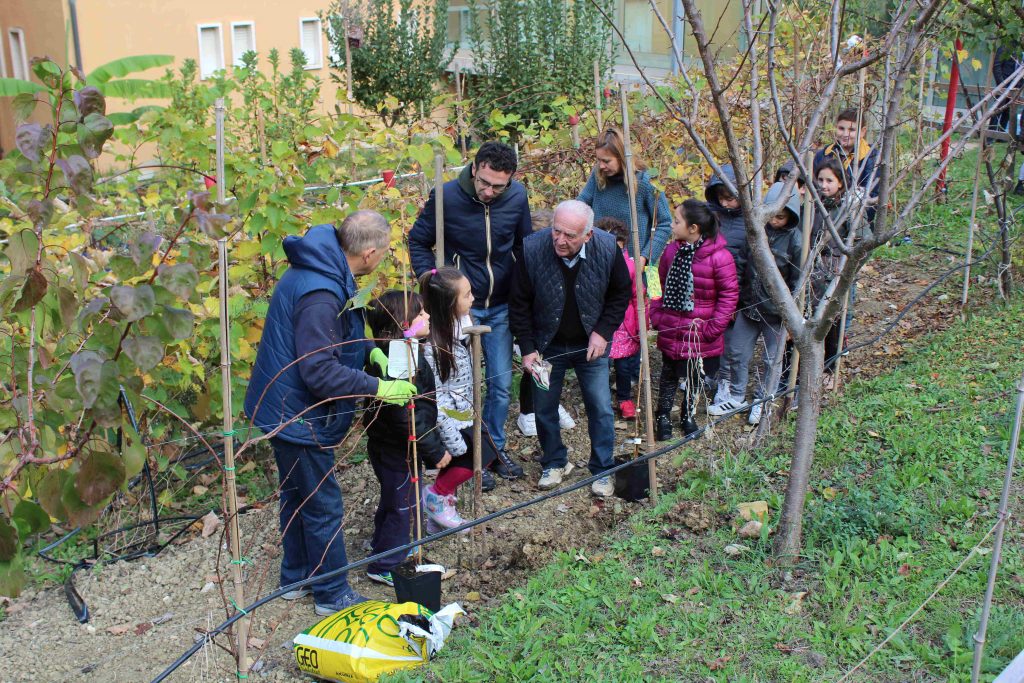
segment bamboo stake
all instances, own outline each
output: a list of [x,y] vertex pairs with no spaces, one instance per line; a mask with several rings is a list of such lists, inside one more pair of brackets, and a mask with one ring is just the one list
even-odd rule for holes
[[[808,189],[803,196],[801,259],[801,275],[809,267],[808,261],[815,207],[811,193]],[[794,345],[788,381],[788,388],[791,392],[797,386],[800,352]],[[809,276],[798,294],[798,308],[801,312],[805,311],[808,289],[811,285]],[[814,153],[811,149],[805,153],[804,165],[813,175],[813,161]],[[792,393],[790,393],[786,400],[787,410],[792,401]],[[807,182],[813,182],[812,178],[806,178]]]
[[[645,314],[643,282],[642,272],[638,272],[635,281],[635,296],[638,315],[641,357],[640,382],[643,386],[643,406],[646,425],[646,445],[649,453],[655,449],[652,395],[650,379],[650,364],[646,318]],[[632,149],[630,138],[628,106],[626,95],[620,82],[618,86],[621,96],[621,104],[625,161],[624,175],[626,180],[630,206],[630,230],[634,255],[639,262],[640,255],[639,228],[636,200],[636,179]],[[657,465],[653,458],[648,461],[649,490],[651,502],[656,504],[658,497]]]
[[[412,453],[412,480],[414,488],[415,504],[415,541],[422,541],[422,515],[420,485],[420,471],[418,459],[418,437],[416,427],[415,400],[410,400],[409,407],[410,442]],[[410,370],[409,382],[415,383],[416,375],[417,359],[412,350],[412,338],[406,338],[405,343],[408,361],[407,366]],[[423,564],[423,545],[416,545],[417,564]],[[406,297],[405,306],[406,318],[409,317],[408,297]],[[408,292],[407,281],[404,285],[406,294]],[[411,319],[405,322],[412,323]]]
[[[347,113],[351,118],[354,114],[353,104],[354,100],[352,82],[353,84],[351,47],[349,41],[349,30],[350,26],[347,14],[343,14],[343,24],[345,56],[346,86],[346,103]],[[355,177],[356,173],[356,155],[354,141],[350,140],[349,145],[351,169],[352,176]]]
[[[474,482],[472,509],[475,520],[481,516],[480,508],[482,496],[482,375],[481,367],[482,355],[481,335],[491,331],[491,327],[484,325],[474,325],[463,328],[464,332],[470,335],[473,360],[473,414],[473,460]],[[473,530],[473,539],[479,538],[483,541],[482,526],[475,526]],[[481,543],[481,552],[484,544]]]
[[[221,365],[224,454],[224,476],[228,513],[228,537],[231,556],[231,570],[234,587],[236,609],[245,604],[237,508],[237,493],[235,476],[233,415],[231,385],[231,363],[229,341],[227,240],[225,236],[217,241],[219,276]],[[223,97],[215,101],[216,131],[217,196],[220,203],[224,203],[226,183],[224,157],[224,126],[225,110]],[[244,615],[238,622],[237,657],[237,672],[240,678],[247,676],[248,669],[247,644],[250,620]]]
[[[980,142],[975,171],[966,249],[966,263],[962,288],[961,303],[961,310],[967,305],[968,298],[975,229],[976,214],[980,182],[980,175],[987,141],[988,115],[982,123],[979,135]],[[994,56],[994,51],[990,51],[989,67],[986,77],[986,89],[992,88],[992,80]]]
[[444,207],[443,186],[444,156],[438,153],[434,158],[435,186],[435,268],[444,268],[445,260],[444,223]]
[[595,59],[593,64],[594,68],[594,87],[595,109],[597,128],[597,133],[600,134],[603,130],[603,108],[601,88],[600,82],[601,78],[599,60]]
[[460,67],[456,66],[454,72],[456,96],[456,125],[458,138],[461,152],[463,159],[467,158],[468,154],[465,130],[465,123],[462,106],[463,92],[463,81]]
[[1024,372],[1017,383],[1017,396],[1012,435],[999,506],[998,517],[986,589],[978,631],[973,637],[975,643],[971,682],[977,683],[979,679],[987,627],[1003,542],[1003,537],[1009,514],[1008,508],[1010,492],[1014,472],[1015,460],[1021,430],[1022,414],[1024,414]]

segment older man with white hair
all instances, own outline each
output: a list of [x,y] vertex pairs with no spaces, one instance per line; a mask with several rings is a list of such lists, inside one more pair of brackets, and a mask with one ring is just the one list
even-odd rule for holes
[[[574,368],[580,387],[587,416],[591,450],[589,470],[596,475],[613,467],[614,421],[609,384],[608,344],[622,320],[631,295],[631,280],[622,253],[612,235],[593,226],[594,211],[582,201],[568,200],[557,205],[550,228],[534,233],[524,241],[522,258],[518,261],[509,307],[510,327],[522,350],[524,369],[536,376],[542,357],[551,364],[549,389],[534,392],[537,430],[542,449],[542,475],[538,485],[542,490],[556,488],[573,468],[559,431],[558,409],[565,372]],[[610,477],[602,477],[592,485],[593,494],[607,497],[615,491]]]

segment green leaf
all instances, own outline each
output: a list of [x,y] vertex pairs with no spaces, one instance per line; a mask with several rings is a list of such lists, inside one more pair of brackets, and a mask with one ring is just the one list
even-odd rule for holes
[[33,224],[42,227],[46,227],[52,219],[54,211],[54,204],[51,198],[43,200],[32,200],[28,206],[26,212]]
[[182,299],[188,300],[194,292],[199,279],[198,274],[194,266],[188,262],[174,265],[161,265],[158,270],[157,283],[161,285]]
[[372,280],[363,287],[351,298],[345,303],[343,310],[366,308],[377,284],[377,282]]
[[106,83],[112,78],[121,78],[129,74],[167,65],[173,63],[174,57],[170,55],[140,55],[113,60],[91,71],[88,75],[87,81],[91,86]]
[[34,268],[38,257],[39,243],[37,235],[32,230],[24,229],[12,237],[4,253],[11,264],[11,274],[22,274]]
[[17,553],[20,543],[18,533],[14,526],[2,515],[0,515],[0,562],[8,562],[12,560]]
[[11,597],[17,597],[27,581],[27,577],[24,571],[22,555],[18,555],[9,562],[0,562],[0,595]]
[[91,272],[89,262],[81,255],[75,252],[70,252],[69,255],[71,261],[73,277],[77,288],[80,294],[83,292],[88,282]]
[[14,97],[11,104],[15,117],[15,122],[20,123],[26,121],[33,113],[38,103],[34,93],[21,93]]
[[70,329],[76,320],[78,313],[78,303],[75,294],[69,289],[65,287],[61,287],[58,291],[58,302],[61,321],[65,327]]
[[79,145],[87,158],[94,159],[101,155],[104,143],[113,135],[113,125],[107,117],[98,113],[91,113],[85,117],[82,123],[77,126],[77,134]]
[[132,261],[138,266],[148,270],[151,265],[153,255],[159,247],[163,239],[160,235],[154,232],[145,231],[129,244],[129,250]]
[[93,172],[89,163],[83,156],[77,155],[73,155],[66,159],[58,159],[55,164],[60,167],[64,174],[65,180],[68,186],[77,194],[86,194],[91,190],[93,182]]
[[147,372],[161,362],[164,357],[164,347],[158,338],[151,336],[136,336],[127,338],[123,343],[123,350],[141,372]]
[[44,92],[46,89],[42,85],[29,81],[12,78],[0,78],[0,97],[13,97],[20,94]]
[[23,520],[26,524],[31,534],[39,533],[48,529],[51,523],[49,515],[45,512],[39,504],[29,500],[22,500],[15,506],[13,517]]
[[463,421],[468,421],[473,419],[473,415],[472,410],[458,411],[457,410],[439,407],[439,410],[452,419]]
[[52,88],[58,88],[62,72],[59,66],[51,60],[47,58],[37,58],[32,60],[31,68],[36,77],[43,83]]
[[150,111],[161,111],[163,107],[156,105],[145,105],[134,109],[130,112],[115,112],[108,115],[108,117],[115,126],[126,126],[135,122],[145,114]]
[[174,341],[186,339],[191,336],[194,322],[194,315],[188,310],[176,308],[168,306],[163,306],[163,314],[153,318],[161,328],[167,338]]
[[168,99],[174,96],[170,84],[164,82],[142,79],[121,79],[99,85],[100,90],[106,97],[116,97],[130,100],[145,99]]
[[147,455],[146,447],[143,443],[141,438],[129,422],[122,422],[122,448],[121,455],[124,462],[127,478],[133,477],[141,472],[145,463]]
[[9,407],[0,408],[0,431],[6,431],[17,426],[17,416],[15,411]]
[[115,492],[126,481],[126,469],[122,459],[113,453],[101,450],[94,450],[86,454],[81,460],[80,467],[75,477],[75,489],[83,503],[87,505],[95,505],[101,502]]
[[44,126],[37,123],[25,123],[17,127],[15,137],[15,144],[17,148],[25,157],[37,164],[42,158],[41,154],[44,147],[52,144],[53,136],[53,128],[48,124]]
[[37,499],[49,516],[63,522],[67,517],[67,510],[62,500],[63,490],[66,480],[70,478],[70,474],[67,470],[59,469],[51,469],[44,476],[36,488]]
[[100,392],[102,368],[104,360],[98,353],[90,350],[84,350],[76,353],[71,357],[70,365],[75,378],[77,390],[83,401],[83,407],[90,408],[95,402]]
[[155,295],[152,288],[148,285],[140,285],[135,287],[129,286],[115,286],[110,288],[109,292],[111,302],[122,314],[127,321],[132,322],[140,319],[152,313],[155,305]]

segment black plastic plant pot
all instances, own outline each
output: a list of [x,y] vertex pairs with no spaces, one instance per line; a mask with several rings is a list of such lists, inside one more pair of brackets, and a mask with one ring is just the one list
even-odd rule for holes
[[[412,602],[419,604],[432,612],[436,612],[440,609],[443,568],[438,565],[419,565],[423,567],[431,567],[429,571],[417,571],[417,564],[413,559],[396,567],[392,572],[397,603]],[[440,570],[432,569],[436,567]]]
[[[647,462],[640,462],[620,470],[615,473],[614,487],[616,496],[630,502],[640,501],[649,497],[649,476]],[[629,462],[633,458],[623,455],[615,456],[615,464],[619,465]]]

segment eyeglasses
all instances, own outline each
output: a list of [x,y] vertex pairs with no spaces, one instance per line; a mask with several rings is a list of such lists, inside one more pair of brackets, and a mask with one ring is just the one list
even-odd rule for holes
[[496,194],[501,194],[509,188],[511,184],[511,180],[503,185],[493,184],[484,180],[477,175],[473,175],[474,182],[478,185],[481,190],[489,189]]

